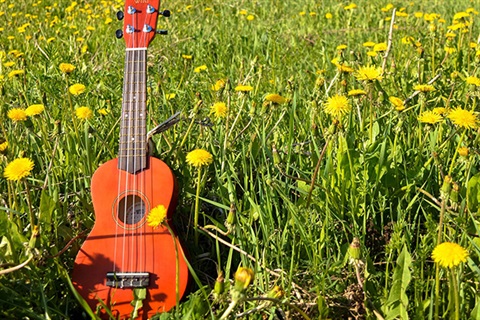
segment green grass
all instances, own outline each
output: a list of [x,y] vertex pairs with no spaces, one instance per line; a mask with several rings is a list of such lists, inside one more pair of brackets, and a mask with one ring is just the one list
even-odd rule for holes
[[[173,16],[159,19],[159,28],[169,29],[169,36],[157,36],[148,49],[148,125],[149,129],[181,110],[182,122],[153,139],[157,155],[173,169],[179,183],[179,199],[174,222],[188,252],[194,280],[189,294],[175,310],[158,318],[219,319],[231,302],[229,282],[240,265],[253,269],[256,277],[231,315],[251,312],[250,319],[275,319],[282,309],[291,319],[394,318],[432,319],[455,316],[453,284],[458,283],[461,319],[480,318],[479,279],[479,208],[480,194],[478,114],[476,128],[462,129],[444,114],[440,123],[430,125],[417,120],[422,112],[436,108],[463,109],[478,112],[479,87],[466,83],[467,76],[479,76],[480,49],[477,11],[470,13],[468,28],[453,31],[455,38],[445,37],[454,15],[474,5],[471,1],[394,2],[397,12],[408,12],[408,17],[397,16],[382,81],[358,81],[354,73],[341,73],[331,61],[335,58],[356,70],[367,65],[382,67],[385,51],[369,57],[364,42],[388,43],[392,10],[385,1],[358,2],[355,9],[345,11],[346,1],[222,1],[162,2]],[[121,1],[94,1],[66,9],[72,2],[44,0],[33,2],[0,2],[0,142],[8,140],[8,148],[0,154],[0,173],[14,159],[27,156],[36,164],[30,176],[17,182],[0,177],[0,265],[4,271],[31,259],[26,266],[0,276],[0,315],[5,318],[58,319],[77,316],[83,311],[69,286],[68,276],[83,239],[95,222],[89,189],[91,176],[99,165],[117,156],[118,126],[122,94],[124,41],[115,39],[114,31],[123,27],[114,14],[124,6]],[[468,260],[454,269],[455,283],[448,268],[437,269],[431,255],[439,239],[461,244],[469,252]],[[185,161],[187,153],[200,147],[213,154],[213,163],[201,170],[199,241],[195,243],[194,219],[197,171]],[[325,103],[333,95],[346,95],[350,89],[365,89],[367,95],[348,98],[352,110],[338,120],[325,112]],[[435,91],[411,97],[403,111],[397,111],[388,98],[394,96],[404,100],[412,96],[415,85],[434,80]],[[26,108],[33,104],[44,104],[44,113],[15,123],[6,114],[13,108]],[[217,119],[209,108],[217,101],[228,104],[228,117]],[[223,272],[227,289],[215,297],[212,293],[218,271]],[[75,117],[76,107],[89,106],[95,115],[87,121]],[[360,240],[360,258],[351,260],[349,248],[355,236]],[[263,101],[270,92],[289,98],[283,105]],[[67,91],[74,82],[86,85],[86,92],[75,97]],[[260,301],[277,285],[285,294],[272,301]],[[69,75],[61,74],[59,63],[71,63],[77,68]],[[415,12],[440,14],[433,22],[415,16]],[[239,84],[253,86],[252,92],[240,93],[233,89]],[[211,87],[220,79],[225,79],[225,88],[215,92]],[[448,190],[442,187],[446,174],[453,178]],[[457,154],[460,145],[469,149],[467,157]],[[24,70],[24,74],[9,77],[12,70]],[[225,225],[229,211],[236,216]],[[455,48],[455,52],[446,55],[445,47]],[[194,71],[204,64],[208,70]]]

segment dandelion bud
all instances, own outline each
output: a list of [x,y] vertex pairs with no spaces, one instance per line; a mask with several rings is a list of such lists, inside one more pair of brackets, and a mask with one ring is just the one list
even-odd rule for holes
[[441,197],[444,200],[446,200],[449,196],[451,189],[452,181],[452,177],[448,175],[447,174],[444,178],[443,184],[440,191]]
[[234,276],[235,280],[235,287],[234,285],[235,290],[239,292],[243,292],[250,284],[254,279],[254,273],[252,269],[244,267],[239,267]]
[[349,247],[348,251],[349,259],[351,263],[355,263],[359,261],[361,258],[361,248],[359,239],[356,237],[354,237],[352,242]]
[[463,157],[467,157],[469,153],[469,151],[468,147],[462,147],[458,148],[458,154]]
[[221,271],[219,271],[214,287],[214,292],[215,298],[216,298],[224,292],[224,279],[223,272]]
[[236,221],[236,211],[235,207],[233,203],[231,203],[229,212],[227,218],[225,222],[225,225],[230,232],[231,229]]
[[275,286],[274,288],[267,293],[267,297],[275,299],[279,299],[283,297],[285,294],[285,293],[280,286]]
[[454,210],[456,210],[458,206],[458,196],[460,187],[455,181],[452,186],[452,189],[449,195],[449,198],[451,202],[451,204]]

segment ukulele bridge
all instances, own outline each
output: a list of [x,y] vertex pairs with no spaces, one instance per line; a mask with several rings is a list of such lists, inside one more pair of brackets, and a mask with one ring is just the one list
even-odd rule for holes
[[149,285],[149,272],[129,272],[125,273],[107,272],[106,277],[106,286],[117,288],[143,288]]

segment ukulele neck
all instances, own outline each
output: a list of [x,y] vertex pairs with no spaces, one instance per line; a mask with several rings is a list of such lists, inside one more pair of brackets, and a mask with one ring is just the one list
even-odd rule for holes
[[120,125],[120,133],[118,163],[118,168],[133,174],[146,168],[147,166],[147,149],[146,126],[146,77],[146,68],[147,48],[132,48],[126,50],[125,61],[122,109]]

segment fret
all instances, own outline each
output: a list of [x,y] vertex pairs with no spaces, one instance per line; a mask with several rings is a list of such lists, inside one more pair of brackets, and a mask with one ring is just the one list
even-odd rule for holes
[[147,162],[146,111],[147,90],[146,89],[146,49],[144,50],[127,50],[125,56],[125,68],[123,88],[122,111],[122,119],[120,125],[119,154],[119,160],[118,165],[119,169],[127,171],[133,174],[141,170],[146,168]]

